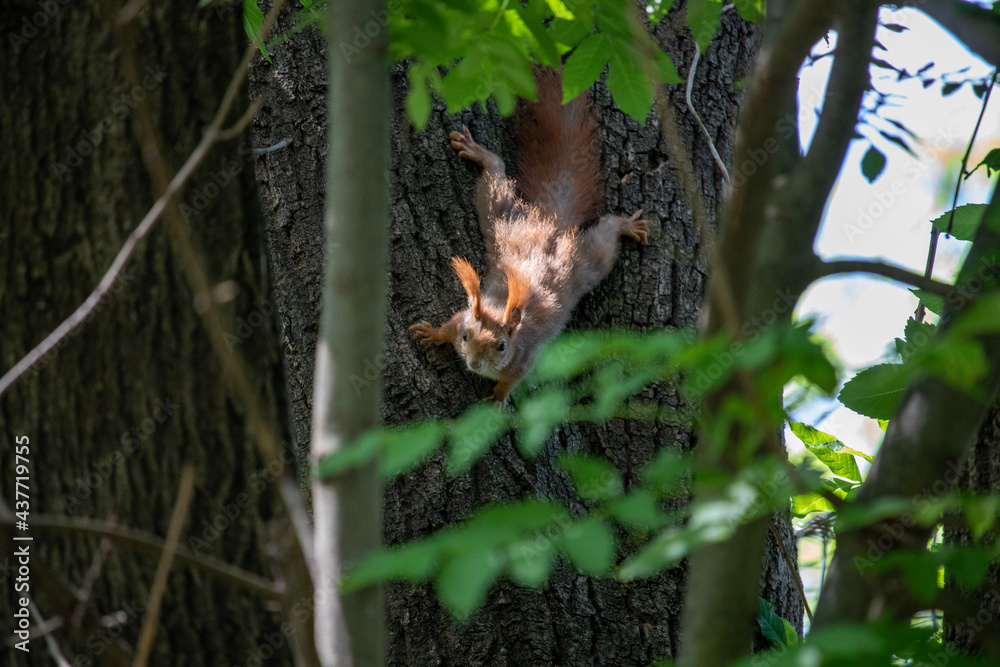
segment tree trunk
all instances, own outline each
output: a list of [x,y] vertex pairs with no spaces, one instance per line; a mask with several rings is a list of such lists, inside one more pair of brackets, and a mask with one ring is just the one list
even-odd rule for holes
[[[389,424],[412,422],[429,416],[455,417],[493,389],[490,381],[468,373],[450,347],[423,349],[412,341],[406,327],[424,318],[438,324],[464,305],[466,299],[447,260],[463,255],[482,268],[483,244],[474,210],[474,192],[478,169],[457,157],[447,140],[448,132],[467,124],[477,141],[499,154],[513,171],[516,152],[512,121],[478,107],[451,116],[437,104],[424,131],[415,134],[404,114],[405,65],[394,67],[392,214],[385,349],[355,381],[362,387],[381,376],[385,386],[383,418]],[[609,580],[581,576],[558,564],[545,591],[524,590],[504,581],[493,589],[484,607],[465,624],[456,623],[436,600],[431,587],[395,584],[387,592],[388,665],[635,665],[677,655],[678,623],[685,582],[683,566],[652,580],[625,585]],[[321,55],[322,37],[310,29],[285,44],[270,64],[261,63],[254,74],[257,86],[273,80],[274,101],[255,125],[255,143],[264,146],[291,140],[287,147],[261,155],[257,169],[266,201],[268,249],[275,272],[275,293],[281,322],[295,444],[303,460],[308,446],[313,361],[320,301],[325,60]],[[643,128],[625,117],[613,104],[606,89],[598,83],[593,102],[601,127],[608,211],[630,213],[641,208],[656,224],[648,247],[626,241],[612,274],[577,307],[570,328],[692,326],[701,308],[707,269],[687,203],[654,115]],[[399,543],[455,523],[485,504],[534,494],[557,498],[580,512],[584,507],[552,460],[559,451],[586,451],[608,457],[630,477],[661,447],[691,448],[694,436],[687,428],[614,419],[603,425],[573,424],[556,431],[535,461],[525,461],[507,436],[468,473],[449,480],[441,457],[386,486],[384,526],[387,543]],[[747,75],[759,33],[729,11],[719,35],[702,58],[693,99],[724,159],[732,153],[738,100],[732,82]],[[722,182],[704,140],[684,104],[680,86],[669,93],[713,220],[720,205]],[[761,590],[783,615],[800,627],[802,609],[787,566],[771,543]],[[657,28],[657,38],[685,74],[694,52],[682,14],[675,10]],[[683,398],[670,386],[656,386],[643,392],[643,399],[684,407]],[[778,521],[790,554],[796,553],[787,515]]]
[[[996,656],[1000,650],[1000,640],[997,635],[997,619],[1000,614],[1000,561],[990,565],[980,586],[972,590],[961,587],[950,573],[946,572],[946,590],[960,601],[960,606],[944,613],[944,641],[970,654]],[[943,472],[940,488],[928,489],[928,497],[939,496],[957,486],[958,490],[980,496],[996,495],[1000,490],[1000,404],[994,406],[983,422],[976,441],[960,469]],[[997,534],[995,527],[977,542],[962,515],[951,515],[944,528],[945,543],[968,547],[977,545],[987,546],[994,542]]]
[[[121,73],[118,45],[97,2],[19,2],[3,4],[4,67],[0,69],[0,145],[6,162],[0,186],[0,365],[6,371],[81,304],[153,201],[150,181],[131,130],[139,100],[147,102],[170,168],[177,169],[202,136],[247,45],[240,11],[197,10],[194,3],[149,3],[138,16],[136,30],[142,86],[129,89]],[[184,462],[195,463],[195,493],[181,543],[263,575],[272,574],[259,552],[267,542],[278,505],[271,474],[263,467],[204,331],[189,288],[164,229],[156,228],[137,250],[117,286],[88,321],[0,398],[0,466],[5,502],[12,505],[15,437],[30,437],[30,516],[49,513],[111,521],[165,536]],[[253,171],[246,159],[249,141],[239,139],[217,147],[180,197],[183,213],[215,284],[232,281],[239,291],[225,306],[237,324],[230,341],[248,361],[255,384],[273,418],[284,414],[280,364]],[[150,664],[200,666],[292,662],[276,616],[260,599],[176,562],[168,583]],[[158,558],[113,545],[94,582],[86,608],[99,616],[118,614],[117,624],[76,633],[67,614],[53,636],[73,665],[111,664],[119,645],[135,646]],[[48,619],[60,605],[45,589],[58,577],[75,590],[83,585],[101,547],[97,538],[33,528],[31,593]],[[52,665],[45,642],[38,640],[27,654],[2,644],[0,664]],[[7,568],[0,617],[12,619],[13,573]]]

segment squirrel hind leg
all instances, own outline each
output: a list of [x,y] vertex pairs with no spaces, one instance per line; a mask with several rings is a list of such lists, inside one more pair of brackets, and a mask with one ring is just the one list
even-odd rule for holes
[[473,138],[468,128],[464,124],[461,132],[455,131],[451,132],[449,136],[450,144],[458,153],[460,157],[464,158],[476,163],[484,169],[484,174],[496,178],[505,178],[505,164],[499,156],[477,143]]
[[643,210],[639,210],[629,217],[625,217],[614,215],[607,215],[602,218],[600,222],[607,222],[614,227],[619,235],[623,236],[627,236],[637,241],[642,244],[647,244],[651,225],[651,221],[639,218]]

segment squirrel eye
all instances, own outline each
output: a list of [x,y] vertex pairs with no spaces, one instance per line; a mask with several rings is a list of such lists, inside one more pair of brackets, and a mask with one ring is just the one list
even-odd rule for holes
[[467,332],[465,333],[463,333],[462,338],[463,341],[467,341]]
[[499,344],[498,349],[498,350],[502,352],[505,351],[506,347],[507,347],[507,343],[504,341]]

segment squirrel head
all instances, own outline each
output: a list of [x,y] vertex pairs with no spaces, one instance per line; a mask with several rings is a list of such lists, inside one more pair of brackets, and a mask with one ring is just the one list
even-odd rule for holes
[[529,281],[516,269],[509,266],[503,267],[507,285],[506,303],[493,303],[482,294],[479,276],[467,260],[453,257],[452,264],[468,296],[469,306],[459,329],[456,347],[471,371],[496,380],[499,372],[513,359],[517,335],[522,319],[524,306],[529,296]]

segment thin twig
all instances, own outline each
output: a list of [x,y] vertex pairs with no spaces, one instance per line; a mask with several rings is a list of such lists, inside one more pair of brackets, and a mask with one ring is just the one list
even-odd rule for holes
[[[163,540],[151,533],[98,520],[68,517],[60,515],[38,514],[32,513],[31,529],[43,532],[76,533],[108,539],[132,549],[156,555],[162,552],[165,547]],[[183,546],[178,546],[176,553],[177,560],[217,578],[222,581],[246,590],[264,599],[277,600],[285,593],[282,589],[267,579],[211,556],[201,554]],[[15,521],[13,515],[0,514],[0,529],[12,529]]]
[[[94,584],[100,576],[105,561],[111,550],[111,540],[106,536],[101,538],[98,549],[95,553],[92,563],[84,577],[78,592],[78,602],[74,610],[71,620],[71,626],[78,630],[91,596]],[[117,518],[114,515],[106,522],[111,525],[117,524]]]
[[148,0],[129,0],[129,2],[119,11],[116,19],[119,25],[123,25],[128,23],[134,19],[144,7],[148,4]]
[[267,90],[259,95],[251,104],[239,119],[229,128],[219,131],[217,138],[218,141],[225,141],[239,136],[254,118],[265,102],[267,98]]
[[[58,667],[72,667],[69,661],[62,652],[60,646],[51,632],[47,632],[41,635],[43,637],[50,655],[53,659]],[[45,624],[45,620],[33,598],[29,598],[29,609],[31,614],[36,618],[37,622],[40,627]]]
[[160,610],[168,579],[183,527],[187,519],[190,502],[193,496],[194,474],[194,466],[190,463],[186,463],[183,468],[173,511],[168,529],[164,548],[161,554],[154,577],[146,610],[146,616],[141,629],[134,658],[133,667],[146,667],[159,623]]
[[922,289],[931,293],[947,297],[954,289],[954,285],[935,280],[925,275],[914,273],[902,267],[880,262],[865,260],[833,260],[835,261],[817,262],[815,278],[827,277],[838,274],[851,273],[866,273],[887,278]]
[[693,104],[692,99],[692,91],[694,78],[701,53],[700,47],[695,42],[695,54],[691,64],[687,80],[686,93],[685,97],[688,109],[692,114],[706,139],[711,153],[716,164],[722,173],[726,183],[730,183],[730,177],[728,171],[717,150],[712,139],[707,130]]
[[[963,180],[966,176],[968,161],[996,80],[998,70],[995,69],[990,79],[990,83],[985,94],[978,118],[962,159],[959,175],[956,182],[947,229],[947,233],[951,233],[956,208]],[[932,277],[938,242],[941,231],[938,227],[932,226],[924,274],[925,279]],[[917,321],[923,321],[926,311],[923,303],[919,302],[914,316]]]

